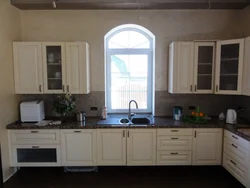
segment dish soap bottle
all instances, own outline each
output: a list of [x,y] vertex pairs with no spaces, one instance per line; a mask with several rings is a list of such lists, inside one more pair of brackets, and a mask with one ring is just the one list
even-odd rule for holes
[[107,107],[103,107],[105,108],[102,108],[101,119],[103,120],[107,119]]

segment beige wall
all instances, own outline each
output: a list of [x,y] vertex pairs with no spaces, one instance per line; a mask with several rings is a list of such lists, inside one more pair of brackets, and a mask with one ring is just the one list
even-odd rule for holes
[[85,11],[81,11],[21,11],[22,27],[22,39],[29,41],[76,41],[83,40],[89,42],[91,49],[91,83],[92,91],[104,91],[104,35],[113,28],[119,25],[129,23],[142,25],[154,33],[156,37],[156,91],[167,91],[167,52],[170,41],[177,40],[225,39],[242,36],[243,32],[239,26],[241,11],[226,11],[204,10],[182,11]]
[[2,150],[2,154],[3,174],[5,180],[13,173],[13,169],[9,167],[8,142],[7,135],[7,131],[5,128],[6,125],[18,119],[18,97],[14,93],[13,69],[12,52],[12,40],[19,40],[21,35],[20,14],[19,10],[10,5],[9,0],[0,0],[0,23],[1,27],[0,32],[0,134]]

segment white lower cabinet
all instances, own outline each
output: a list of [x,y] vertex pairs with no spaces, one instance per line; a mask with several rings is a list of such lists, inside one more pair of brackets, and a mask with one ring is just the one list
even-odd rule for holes
[[193,150],[192,164],[195,165],[221,165],[222,157],[222,129],[216,129],[208,128],[203,129],[199,128],[200,129],[194,129]]
[[11,147],[11,151],[12,157],[10,166],[17,167],[44,167],[57,166],[61,166],[60,149],[60,145],[41,145],[35,144],[37,145],[12,145]]
[[82,130],[78,129],[72,129],[70,130],[61,130],[61,141],[62,161],[62,165],[65,166],[92,166],[96,165],[96,130],[94,129],[86,129]]
[[250,170],[249,166],[250,162],[250,142],[226,130],[224,132],[224,139],[223,166],[237,179],[245,186],[248,188],[250,187]]
[[122,165],[126,165],[126,130],[124,129],[98,129],[97,132],[97,165]]
[[160,165],[191,165],[192,156],[191,153],[193,152],[189,151],[157,151],[157,164]]
[[135,166],[146,165],[144,166],[151,165],[155,165],[156,163],[156,129],[128,129],[127,132],[127,165],[130,166]]

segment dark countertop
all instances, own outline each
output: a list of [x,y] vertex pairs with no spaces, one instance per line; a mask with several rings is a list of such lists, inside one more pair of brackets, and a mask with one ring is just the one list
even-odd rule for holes
[[172,119],[168,117],[156,117],[152,118],[151,124],[147,125],[122,125],[118,123],[117,122],[117,117],[111,117],[106,120],[101,120],[98,118],[87,118],[85,122],[83,123],[71,121],[66,122],[60,125],[37,126],[33,123],[25,123],[17,122],[10,124],[5,127],[8,129],[15,129],[13,130],[22,129],[86,129],[109,128],[162,128],[223,128],[249,141],[250,141],[250,136],[244,134],[238,131],[236,131],[240,128],[250,128],[250,125],[245,124],[233,125],[226,124],[222,121],[215,119],[208,121],[208,123],[204,124],[197,124],[179,121],[175,121]]

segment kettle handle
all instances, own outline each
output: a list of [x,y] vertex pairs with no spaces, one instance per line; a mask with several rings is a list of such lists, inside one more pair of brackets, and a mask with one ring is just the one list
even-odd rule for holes
[[237,119],[237,115],[236,111],[233,111],[233,114],[235,122],[236,124]]

